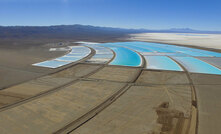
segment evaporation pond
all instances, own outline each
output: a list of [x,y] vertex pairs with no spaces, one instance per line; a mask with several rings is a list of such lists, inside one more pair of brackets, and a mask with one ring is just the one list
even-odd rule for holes
[[51,68],[55,68],[63,66],[69,64],[70,62],[59,61],[55,60],[49,60],[51,61],[46,61],[34,64],[32,65],[36,66],[45,67]]
[[167,70],[179,71],[183,71],[183,70],[176,62],[169,58],[165,56],[144,56],[146,60],[147,65],[146,68],[148,69],[152,69]]
[[202,73],[212,74],[216,74],[221,75],[221,70],[217,68],[216,67],[209,64],[205,62],[195,58],[191,57],[174,57],[174,59],[175,59],[179,62],[186,67],[189,72]]

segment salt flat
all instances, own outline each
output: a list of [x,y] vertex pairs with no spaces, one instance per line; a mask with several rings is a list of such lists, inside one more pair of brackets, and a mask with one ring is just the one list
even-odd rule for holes
[[130,34],[130,36],[129,40],[134,40],[145,41],[163,43],[174,44],[181,45],[192,46],[208,48],[213,49],[221,49],[221,34],[202,34],[184,33],[146,33],[142,33],[140,34]]

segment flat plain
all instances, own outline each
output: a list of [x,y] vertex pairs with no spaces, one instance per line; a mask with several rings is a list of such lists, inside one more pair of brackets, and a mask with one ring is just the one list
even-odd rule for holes
[[[48,51],[52,47],[65,47],[68,45],[79,45],[74,43],[70,42],[63,45],[52,44],[41,46],[31,46],[15,47],[2,46],[0,50],[0,90],[0,132],[4,134],[30,133],[35,134],[67,133],[76,134],[132,134],[136,133],[145,134],[196,134],[221,133],[220,125],[221,121],[219,113],[221,112],[220,105],[221,100],[220,97],[221,76],[217,75],[193,73],[187,72],[144,69],[145,61],[142,57],[144,64],[139,67],[115,66],[107,63],[101,64],[94,64],[85,62],[92,57],[94,53],[75,63],[56,69],[51,69],[33,66],[32,64],[61,56],[67,53],[66,51]],[[197,44],[200,40],[198,36],[193,39],[180,40],[164,39],[168,36],[160,35],[157,39],[149,38],[144,37],[133,37],[132,40],[147,41],[164,43],[169,44],[184,45],[188,44],[192,41],[191,47],[207,47],[204,49],[211,50],[220,51],[218,46],[203,46],[205,42]],[[130,40],[129,38],[120,41],[126,41]],[[156,33],[151,35],[158,36]],[[115,42],[120,40],[112,40]]]

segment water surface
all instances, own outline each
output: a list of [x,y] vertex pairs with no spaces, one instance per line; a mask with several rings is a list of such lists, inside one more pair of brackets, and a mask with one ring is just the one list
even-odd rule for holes
[[145,57],[147,66],[145,67],[148,69],[153,69],[166,70],[179,71],[183,71],[183,69],[175,62],[168,57],[164,56],[143,56]]
[[61,61],[53,60],[48,60],[50,61],[39,62],[41,63],[32,64],[35,66],[45,67],[52,68],[56,68],[72,63],[70,62]]
[[189,72],[200,73],[215,74],[221,75],[221,70],[205,62],[195,58],[191,57],[175,57],[173,58],[182,64],[182,65],[186,67]]

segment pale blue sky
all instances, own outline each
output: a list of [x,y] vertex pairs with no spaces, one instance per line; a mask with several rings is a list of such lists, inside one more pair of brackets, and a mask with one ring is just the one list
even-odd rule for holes
[[180,28],[191,28],[201,30],[221,30],[221,0],[0,0],[0,25],[6,26],[17,25],[41,26],[48,25],[59,25],[63,24],[67,25],[74,24],[83,24],[88,25],[103,26],[127,28],[136,28],[157,29]]

